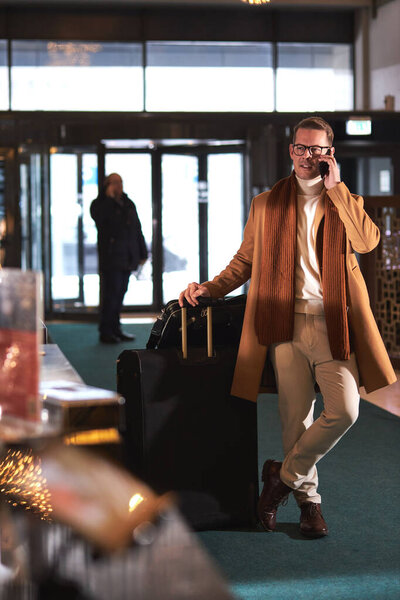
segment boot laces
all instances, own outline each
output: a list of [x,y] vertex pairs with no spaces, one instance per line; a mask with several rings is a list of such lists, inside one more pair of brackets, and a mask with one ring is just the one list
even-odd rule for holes
[[318,505],[318,504],[309,502],[311,503],[306,503],[310,505],[306,507],[308,512],[309,516],[313,517],[319,514]]
[[286,506],[288,502],[289,494],[288,494],[282,498],[279,494],[276,498],[272,498],[271,502],[268,506],[264,507],[266,512],[276,511],[279,506]]

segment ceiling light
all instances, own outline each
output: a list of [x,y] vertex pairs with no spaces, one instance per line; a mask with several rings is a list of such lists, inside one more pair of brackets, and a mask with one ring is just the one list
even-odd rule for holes
[[270,0],[243,0],[241,1],[252,5],[260,5],[265,4],[270,2]]

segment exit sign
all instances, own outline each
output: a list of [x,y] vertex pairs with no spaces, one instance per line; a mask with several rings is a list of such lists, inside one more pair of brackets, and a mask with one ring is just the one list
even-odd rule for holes
[[346,133],[349,135],[371,135],[372,129],[372,124],[370,118],[351,118],[346,123]]

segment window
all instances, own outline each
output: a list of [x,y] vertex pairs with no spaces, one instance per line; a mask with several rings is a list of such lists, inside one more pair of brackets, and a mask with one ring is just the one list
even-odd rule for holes
[[58,110],[139,111],[143,110],[142,44],[88,42],[26,41],[12,41],[12,67],[11,71],[12,89],[12,110]]
[[274,110],[274,91],[272,61],[272,45],[267,43],[215,43],[193,42],[149,42],[147,46],[146,89],[146,110],[151,111],[184,111],[265,112]]
[[9,110],[9,87],[7,59],[7,40],[0,40],[0,110]]
[[[24,40],[11,41],[11,110],[132,111],[176,112],[271,112],[275,110],[290,112],[335,111],[354,109],[352,44],[331,44],[277,43],[277,63],[275,72],[273,59],[275,44],[254,42],[146,42],[145,67],[144,73],[144,43]],[[9,93],[7,59],[7,42],[0,39],[0,110],[9,109]]]
[[352,110],[354,105],[353,96],[353,77],[351,45],[345,44],[304,44],[278,43],[278,59],[276,84],[277,110],[287,112],[291,111],[298,112]]

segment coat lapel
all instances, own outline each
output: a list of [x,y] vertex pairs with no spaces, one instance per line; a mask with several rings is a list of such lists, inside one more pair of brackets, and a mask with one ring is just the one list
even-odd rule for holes
[[325,214],[325,202],[326,192],[325,187],[317,206],[313,224],[314,242],[314,249],[318,264],[320,277],[322,284],[322,232],[318,232]]
[[317,238],[317,235],[318,229],[324,216],[325,210],[325,202],[326,190],[324,189],[321,195],[320,201],[318,203],[314,219],[314,240],[318,239]]

